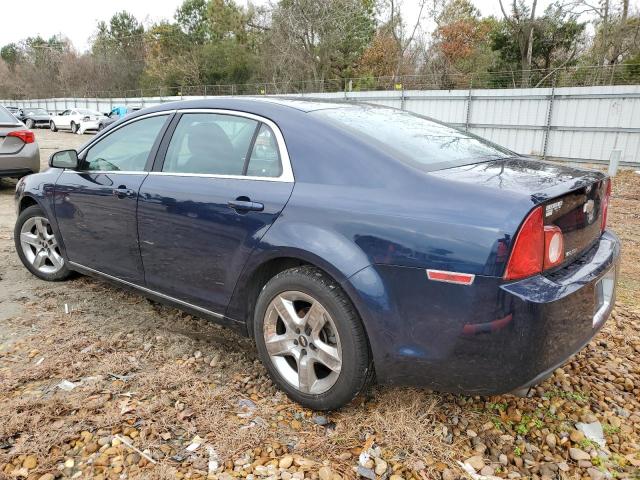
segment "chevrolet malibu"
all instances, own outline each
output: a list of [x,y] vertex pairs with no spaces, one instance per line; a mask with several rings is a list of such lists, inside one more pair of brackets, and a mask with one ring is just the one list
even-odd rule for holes
[[436,390],[484,395],[527,391],[584,346],[603,325],[613,306],[620,246],[617,236],[605,229],[611,184],[604,174],[527,159],[474,136],[414,114],[379,106],[249,98],[179,102],[141,110],[119,121],[79,149],[54,153],[48,170],[25,178],[17,184],[15,242],[19,257],[27,269],[42,280],[64,280],[74,272],[96,276],[135,290],[146,296],[221,323],[255,339],[259,355],[275,383],[293,399],[313,409],[334,409],[348,403],[374,379],[381,383],[422,385]]

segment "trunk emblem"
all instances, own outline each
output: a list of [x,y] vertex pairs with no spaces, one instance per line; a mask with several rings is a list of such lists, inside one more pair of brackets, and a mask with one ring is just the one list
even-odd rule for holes
[[552,215],[558,210],[562,207],[563,201],[561,200],[556,202],[546,205],[545,210],[545,216],[548,217]]
[[586,215],[587,219],[587,223],[591,224],[593,222],[594,218],[595,209],[593,200],[589,200],[584,204],[583,209],[583,211]]

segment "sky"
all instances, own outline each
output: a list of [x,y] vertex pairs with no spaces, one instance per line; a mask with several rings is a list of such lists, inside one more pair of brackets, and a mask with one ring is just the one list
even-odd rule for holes
[[[90,44],[90,37],[95,33],[98,20],[108,20],[114,13],[124,10],[129,11],[146,25],[150,25],[163,19],[171,19],[182,0],[102,0],[86,2],[75,0],[29,0],[27,8],[4,8],[0,17],[0,46],[13,42],[18,42],[26,37],[39,35],[45,38],[61,33],[70,39],[78,51],[85,51]],[[484,16],[491,15],[501,16],[498,0],[472,0]],[[418,16],[417,0],[403,0],[402,6],[403,14],[406,19],[414,19]],[[553,0],[538,0],[539,12],[543,11]],[[421,26],[423,31],[428,32],[430,28],[427,21]],[[253,0],[253,4],[266,4],[269,0]],[[637,9],[640,0],[632,0]],[[237,0],[237,3],[246,4],[248,0]],[[32,13],[25,18],[25,10]]]

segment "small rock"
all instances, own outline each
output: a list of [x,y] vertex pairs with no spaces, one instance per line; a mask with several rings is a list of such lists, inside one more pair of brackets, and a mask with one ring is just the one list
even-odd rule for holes
[[312,419],[313,423],[323,426],[328,424],[330,422],[329,421],[325,416],[319,415],[315,415],[317,416],[313,416]]
[[65,461],[64,466],[67,468],[73,468],[75,464],[74,460],[70,458]]
[[475,455],[465,460],[465,463],[467,463],[477,471],[481,470],[485,465],[483,457],[479,455]]
[[362,467],[364,466],[359,465],[357,469],[357,474],[361,476],[370,480],[376,480],[376,475],[374,470],[370,468]]
[[392,474],[389,480],[404,480],[404,479],[401,475],[395,474],[393,476]]
[[331,480],[333,473],[330,467],[326,466],[324,466],[319,469],[318,473],[319,477],[320,480]]
[[32,469],[36,468],[37,464],[38,464],[37,459],[34,455],[28,455],[24,460],[22,464],[23,467],[27,469]]
[[546,444],[552,449],[555,448],[557,442],[556,437],[553,433],[549,433],[546,437],[545,440]]
[[293,429],[296,430],[300,430],[302,426],[301,422],[299,420],[295,419],[293,420],[292,420],[290,424]]
[[386,473],[388,466],[386,461],[378,458],[376,458],[375,461],[375,471],[376,475],[381,476],[385,473]]
[[292,465],[293,461],[293,457],[290,455],[286,455],[280,459],[278,466],[281,468],[287,469]]
[[506,466],[507,466],[509,462],[508,458],[506,454],[500,454],[499,457],[499,461],[501,465]]
[[477,433],[474,431],[470,429],[466,431],[468,437],[473,438],[477,437]]
[[[454,471],[448,468],[442,472],[442,480],[454,480],[456,479],[456,475]],[[391,477],[391,480],[392,480],[395,475]]]
[[45,474],[39,477],[39,480],[54,480],[55,478],[53,474],[49,473],[45,473]]
[[583,460],[590,460],[591,458],[589,454],[580,449],[576,448],[570,448],[569,451],[570,457],[574,460],[578,461]]
[[573,430],[570,435],[570,437],[571,441],[575,443],[579,443],[585,439],[585,436],[583,432],[579,430]]
[[488,465],[487,465],[480,470],[480,474],[486,476],[490,476],[494,475],[494,471],[495,472],[494,468]]
[[595,468],[592,467],[587,469],[587,472],[592,480],[604,480],[605,476],[605,474],[599,470]]

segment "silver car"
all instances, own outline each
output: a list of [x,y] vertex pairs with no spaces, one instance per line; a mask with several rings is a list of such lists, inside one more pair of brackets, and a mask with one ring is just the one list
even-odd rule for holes
[[40,168],[40,161],[39,148],[33,132],[25,128],[24,124],[22,123],[4,107],[0,106],[0,178],[5,177],[11,177],[18,178],[33,173],[39,172]]

